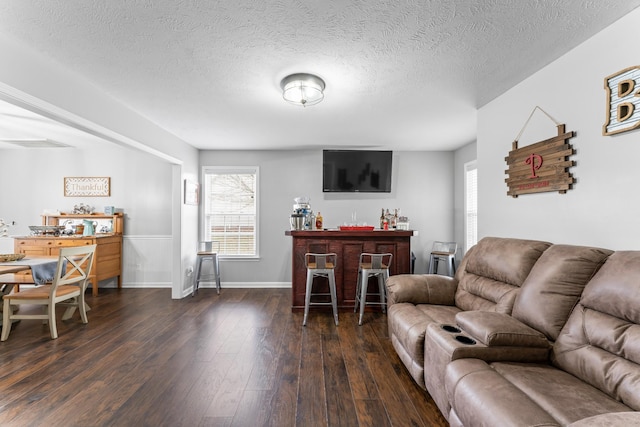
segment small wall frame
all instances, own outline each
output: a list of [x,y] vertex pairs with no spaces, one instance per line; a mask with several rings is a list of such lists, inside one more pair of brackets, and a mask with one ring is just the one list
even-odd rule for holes
[[184,204],[189,205],[199,205],[199,188],[200,186],[198,182],[193,181],[185,179],[184,182]]

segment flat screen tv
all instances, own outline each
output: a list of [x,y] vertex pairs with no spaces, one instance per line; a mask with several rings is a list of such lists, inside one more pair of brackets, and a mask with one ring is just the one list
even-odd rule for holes
[[323,192],[391,192],[392,151],[343,150],[323,150]]

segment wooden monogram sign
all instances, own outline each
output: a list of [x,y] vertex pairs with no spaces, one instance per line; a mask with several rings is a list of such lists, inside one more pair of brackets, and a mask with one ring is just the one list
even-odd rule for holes
[[568,168],[575,166],[575,162],[568,158],[575,153],[572,147],[567,140],[575,136],[575,131],[565,132],[565,124],[557,125],[558,135],[552,138],[519,148],[517,140],[513,142],[512,150],[505,159],[509,169],[504,172],[509,176],[505,180],[508,187],[507,195],[514,197],[523,194],[558,191],[564,193],[573,186],[574,179]]

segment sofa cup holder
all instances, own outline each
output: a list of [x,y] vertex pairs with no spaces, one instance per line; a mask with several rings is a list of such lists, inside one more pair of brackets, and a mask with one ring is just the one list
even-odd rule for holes
[[444,324],[440,327],[444,330],[451,333],[460,333],[461,331],[460,329],[455,326],[446,324]]
[[455,337],[456,341],[466,345],[472,345],[476,344],[476,341],[473,339],[463,335],[456,335]]

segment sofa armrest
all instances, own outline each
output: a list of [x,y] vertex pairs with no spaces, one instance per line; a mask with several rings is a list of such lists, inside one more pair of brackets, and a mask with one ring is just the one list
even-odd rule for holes
[[509,315],[502,313],[479,311],[469,311],[457,313],[455,318],[458,326],[467,334],[488,347],[521,347],[550,348],[550,343],[544,334],[528,326]]
[[454,305],[456,291],[458,282],[454,278],[446,276],[430,274],[419,275],[417,274],[403,274],[391,276],[386,283],[388,294],[388,305],[399,303],[427,304],[448,305]]

